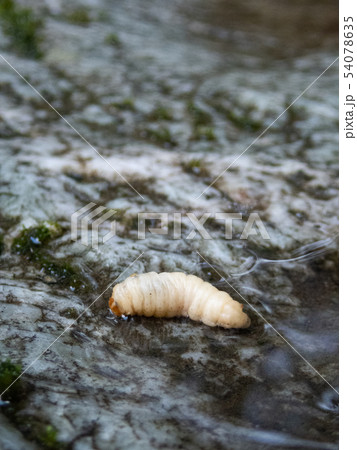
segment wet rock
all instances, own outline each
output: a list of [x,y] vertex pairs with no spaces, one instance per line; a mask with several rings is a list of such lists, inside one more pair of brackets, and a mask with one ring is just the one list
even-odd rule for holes
[[[91,1],[85,8],[76,0],[68,11],[64,2],[31,0],[29,7],[41,18],[43,41],[37,42],[42,58],[25,57],[11,46],[11,39],[0,36],[1,53],[64,118],[62,118],[2,59],[0,75],[0,146],[2,151],[0,206],[1,267],[0,316],[1,358],[29,368],[23,376],[23,396],[2,407],[0,447],[9,448],[139,449],[144,448],[230,449],[337,448],[337,325],[338,261],[337,225],[338,71],[333,65],[290,110],[270,127],[275,118],[336,58],[335,3],[289,1],[289,7],[256,0],[249,5],[233,1],[134,2]],[[200,276],[242,303],[253,321],[250,330],[213,329],[184,318],[168,320],[138,317],[113,317],[108,308],[111,286],[117,278],[148,271],[182,271]],[[103,244],[103,236],[111,231],[110,220],[100,225],[98,246],[83,245],[85,223],[79,224],[75,241],[71,233],[71,215],[90,202],[115,212],[116,235]],[[162,235],[146,232],[145,239],[138,239],[139,212],[168,212],[170,220]],[[254,225],[247,239],[241,239],[251,213],[258,213],[271,239],[265,239]],[[226,239],[224,223],[213,216],[217,212],[242,214],[232,225],[233,240]],[[194,213],[198,220],[209,212],[205,227],[212,239],[203,239],[186,213]],[[175,213],[182,215],[181,239],[173,239]]]

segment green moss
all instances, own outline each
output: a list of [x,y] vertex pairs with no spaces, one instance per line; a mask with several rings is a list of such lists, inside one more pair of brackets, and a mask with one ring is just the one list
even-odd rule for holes
[[189,161],[182,164],[182,166],[185,172],[195,174],[193,175],[205,177],[209,176],[209,173],[202,160],[200,159],[193,159]]
[[12,0],[2,0],[0,3],[0,21],[1,19],[3,33],[9,37],[12,47],[21,54],[29,57],[38,58],[42,56],[40,45],[42,38],[40,34],[43,27],[43,21],[35,16],[30,8],[24,8],[18,5]]
[[217,112],[221,114],[238,129],[242,129],[252,131],[256,131],[260,130],[263,126],[263,122],[253,119],[252,113],[256,110],[256,106],[251,104],[247,104],[241,105],[237,101],[233,101],[229,98],[225,92],[216,92],[210,100],[210,104]]
[[187,106],[187,109],[192,118],[193,124],[193,131],[191,139],[194,140],[216,141],[216,136],[214,132],[214,128],[211,126],[213,122],[211,115],[202,109],[197,106],[194,102],[190,101]]
[[166,127],[161,127],[159,128],[149,128],[144,131],[144,136],[149,138],[152,141],[156,143],[161,144],[172,146],[178,145],[174,139],[171,134],[169,129]]
[[105,42],[106,44],[116,48],[120,48],[122,46],[121,42],[116,33],[109,33],[105,38]]
[[159,105],[149,114],[148,118],[153,121],[160,121],[164,120],[165,121],[169,121],[173,120],[173,115],[171,110],[161,105]]
[[226,111],[226,116],[229,121],[237,128],[242,129],[247,129],[251,131],[257,131],[261,129],[262,128],[262,124],[260,121],[256,121],[251,118],[248,114],[244,113],[242,115],[238,115],[232,111]]
[[58,432],[52,425],[47,425],[39,435],[38,439],[41,444],[47,449],[56,449],[61,448],[61,443],[59,443],[57,438]]
[[61,315],[67,318],[74,319],[76,319],[77,318],[79,314],[76,308],[71,307],[73,308],[68,308],[60,312]]
[[69,264],[67,260],[63,259],[55,259],[46,249],[47,244],[53,239],[62,235],[63,231],[61,227],[56,223],[46,222],[37,227],[24,228],[18,237],[13,240],[12,247],[12,252],[24,256],[38,267],[45,273],[50,276],[55,278],[57,283],[69,288],[74,291],[84,289],[86,285],[78,269]]
[[91,21],[90,17],[86,8],[84,7],[80,7],[76,9],[75,9],[68,14],[67,16],[67,20],[72,23],[78,25],[87,26]]
[[212,119],[211,115],[202,109],[197,106],[194,102],[190,101],[187,106],[187,109],[192,118],[194,126],[194,127],[203,126],[207,126],[212,124]]
[[[12,363],[10,359],[0,362],[0,393],[6,389],[21,375],[22,371],[22,367],[20,364],[16,364]],[[21,382],[19,381],[12,386],[8,390],[4,395],[4,400],[13,400],[18,397],[22,390]]]
[[194,132],[191,139],[195,140],[199,140],[214,141],[216,140],[216,136],[213,128],[211,127],[203,126],[199,126],[194,129]]
[[9,411],[9,407],[6,411],[6,413],[9,419],[24,436],[28,440],[36,443],[38,448],[45,450],[66,450],[72,447],[71,446],[58,440],[58,431],[53,425],[43,420],[43,418],[38,416],[20,413],[19,415],[17,410]]
[[[1,410],[14,425],[28,440],[33,441],[40,445],[40,449],[49,450],[51,449],[64,450],[70,447],[64,443],[59,442],[57,437],[58,433],[56,429],[48,422],[44,424],[42,418],[36,417],[27,413],[23,414],[23,408],[26,407],[26,395],[30,386],[25,385],[22,378],[18,379],[21,375],[23,371],[21,364],[15,364],[9,359],[0,362],[0,393],[7,389],[6,393],[3,395],[2,400],[11,402],[5,409]],[[8,387],[13,383],[12,387]]]
[[37,261],[39,252],[51,239],[58,236],[62,234],[62,230],[59,224],[55,223],[45,222],[38,227],[24,228],[19,236],[14,239],[12,245],[12,251],[18,254],[27,256],[31,259]]
[[118,102],[111,103],[111,106],[121,110],[126,110],[135,111],[135,104],[133,99],[131,98],[124,98],[122,101]]
[[69,288],[73,291],[84,289],[86,286],[82,277],[79,273],[77,269],[64,260],[63,259],[57,260],[53,260],[48,257],[42,257],[39,262],[42,270],[47,274],[55,278],[59,284]]

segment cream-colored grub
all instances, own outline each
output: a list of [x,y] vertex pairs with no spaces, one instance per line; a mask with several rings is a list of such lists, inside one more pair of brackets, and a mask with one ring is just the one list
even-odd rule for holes
[[148,317],[154,317],[167,318],[179,316],[187,316],[193,320],[200,321],[209,326],[220,326],[226,328],[247,328],[250,324],[250,319],[243,311],[243,305],[234,300],[225,292],[219,290],[207,282],[194,275],[189,275],[179,272],[169,273],[165,272],[161,273],[150,272],[143,274],[135,275],[128,278],[114,287],[109,303],[112,312],[117,315],[142,315]]

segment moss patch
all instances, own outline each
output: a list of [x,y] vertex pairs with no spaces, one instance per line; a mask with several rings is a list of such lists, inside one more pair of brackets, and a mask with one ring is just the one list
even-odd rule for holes
[[42,52],[40,48],[40,44],[42,40],[41,31],[43,27],[43,23],[42,19],[36,17],[30,8],[24,8],[18,5],[12,0],[2,0],[0,3],[0,17],[3,33],[10,38],[11,46],[19,53],[26,56],[34,58],[39,58],[42,56]]
[[109,33],[105,38],[105,44],[109,45],[116,48],[120,48],[122,46],[121,42],[116,33]]
[[86,285],[83,278],[80,274],[77,268],[76,268],[64,260],[58,260],[54,261],[48,258],[44,257],[41,262],[41,270],[45,271],[45,273],[55,278],[59,284],[68,287],[73,291],[77,291],[83,289],[85,289]]
[[116,108],[120,110],[124,110],[135,111],[135,104],[133,99],[129,97],[128,98],[124,98],[124,99],[118,102],[115,102],[111,103],[111,106]]
[[197,176],[200,176],[205,177],[209,176],[209,173],[204,163],[201,159],[190,159],[192,160],[183,163],[182,166],[184,171],[188,173],[191,173]]
[[62,234],[62,230],[60,226],[56,223],[51,223],[47,222],[37,227],[24,228],[18,237],[13,240],[12,247],[12,251],[16,253],[21,255],[25,255],[32,259],[37,260],[39,250],[43,248],[51,239]]
[[222,92],[216,92],[212,97],[209,102],[209,103],[218,113],[223,115],[235,128],[250,131],[259,131],[263,127],[263,123],[253,117],[253,113],[256,111],[256,107],[251,104],[241,104],[237,101],[233,101],[227,97],[226,93]]
[[46,425],[40,433],[38,437],[39,442],[47,449],[56,449],[63,448],[62,444],[58,442],[57,435],[58,435],[58,431],[51,425]]
[[160,127],[158,128],[148,128],[143,132],[143,136],[148,138],[150,141],[166,146],[175,146],[178,144],[177,143],[171,134],[170,130],[166,127]]
[[9,419],[23,435],[28,440],[37,444],[39,449],[48,450],[65,450],[71,448],[69,445],[58,440],[58,430],[51,424],[39,417],[33,416],[35,415],[22,414],[21,410],[16,410],[13,408],[9,408],[5,410],[6,414]]
[[192,136],[192,140],[202,140],[211,141],[211,142],[216,140],[216,136],[213,128],[211,127],[203,126],[199,126],[195,128]]
[[212,119],[211,115],[202,109],[197,106],[194,102],[190,101],[187,105],[187,109],[192,118],[193,123],[194,127],[201,126],[208,126],[212,124]]
[[252,119],[248,113],[249,112],[244,112],[240,115],[239,115],[232,111],[226,111],[225,116],[226,114],[226,117],[236,128],[241,129],[246,129],[252,131],[257,131],[261,129],[262,127],[262,123],[258,121]]
[[56,260],[46,249],[47,244],[53,239],[63,234],[62,228],[56,223],[46,222],[37,227],[24,228],[18,237],[14,239],[11,247],[12,252],[23,256],[40,268],[46,274],[55,278],[57,283],[69,288],[73,291],[82,290],[86,288],[86,284],[84,279],[79,270],[70,264],[67,260],[62,258]]
[[193,130],[191,140],[198,140],[215,141],[216,137],[213,126],[212,127],[213,121],[211,115],[196,105],[194,102],[190,101],[187,105],[187,110],[192,119],[193,125]]
[[[58,433],[55,427],[48,423],[44,424],[42,419],[32,416],[22,414],[22,410],[26,403],[26,395],[28,390],[25,386],[21,378],[14,383],[7,391],[4,395],[2,399],[11,403],[1,410],[15,426],[23,434],[25,438],[35,442],[40,445],[40,449],[51,450],[49,449],[65,450],[69,445],[59,442],[57,437]],[[23,370],[22,365],[14,363],[9,359],[0,362],[0,393],[6,389],[22,374]]]
[[[6,389],[21,375],[22,371],[22,367],[20,364],[16,364],[12,363],[10,359],[0,362],[0,393]],[[12,386],[8,390],[4,395],[4,400],[12,401],[17,399],[20,395],[22,391],[22,384],[20,380]]]
[[66,16],[68,21],[74,24],[84,26],[88,26],[91,21],[90,17],[86,8],[82,7],[78,8],[73,10],[74,11],[69,12],[67,16]]
[[173,114],[171,110],[161,105],[159,105],[148,115],[149,120],[156,121],[172,121],[173,119]]
[[79,314],[76,308],[70,307],[72,308],[67,308],[64,310],[60,312],[61,316],[72,319],[76,319],[77,318]]

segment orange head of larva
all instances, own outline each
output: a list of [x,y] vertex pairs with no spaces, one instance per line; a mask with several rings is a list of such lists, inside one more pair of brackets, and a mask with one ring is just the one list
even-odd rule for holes
[[247,314],[243,312],[243,305],[237,302],[231,302],[233,303],[226,304],[221,312],[220,316],[219,325],[228,328],[247,328],[251,325],[251,320]]
[[111,297],[109,301],[109,306],[111,310],[115,315],[120,316],[122,315],[122,313],[116,303],[113,297]]

